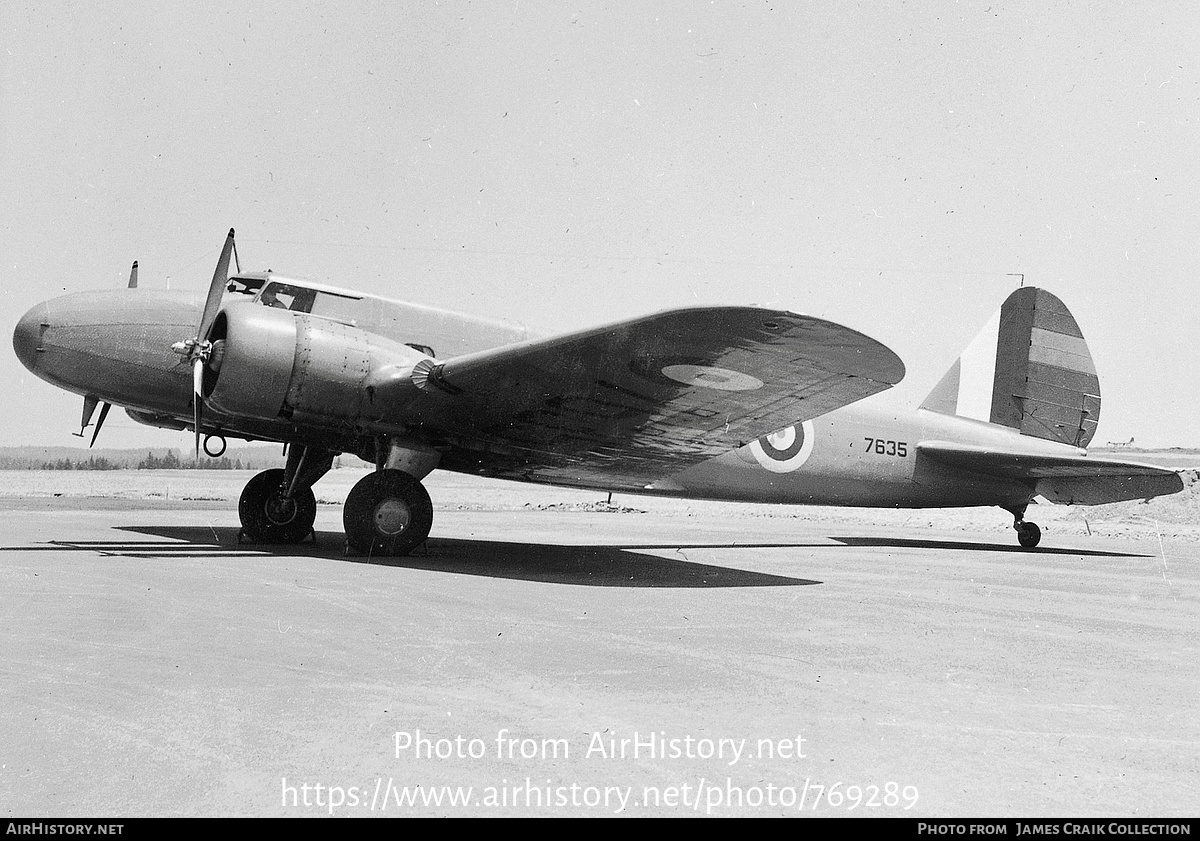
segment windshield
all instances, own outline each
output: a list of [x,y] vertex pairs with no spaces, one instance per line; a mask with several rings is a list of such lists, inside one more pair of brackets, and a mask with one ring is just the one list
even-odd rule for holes
[[262,287],[264,280],[260,278],[231,277],[226,287],[228,292],[246,295],[254,295]]

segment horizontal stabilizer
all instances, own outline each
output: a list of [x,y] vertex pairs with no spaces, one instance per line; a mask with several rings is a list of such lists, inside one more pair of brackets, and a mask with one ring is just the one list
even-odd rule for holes
[[920,443],[917,448],[919,454],[947,466],[993,476],[1026,481],[1036,485],[1036,493],[1054,502],[1064,504],[1095,505],[1176,493],[1184,488],[1182,478],[1175,471],[1152,465],[1093,457],[1082,454],[1051,454],[999,449],[935,441]]

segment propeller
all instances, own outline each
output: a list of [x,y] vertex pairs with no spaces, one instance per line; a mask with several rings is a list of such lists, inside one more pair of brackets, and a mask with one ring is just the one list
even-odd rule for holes
[[193,415],[196,458],[199,453],[204,399],[202,392],[204,367],[212,354],[212,344],[207,337],[220,309],[228,277],[228,272],[231,255],[234,250],[234,229],[230,228],[209,288],[205,304],[195,338],[175,343],[173,350],[185,357],[192,367],[193,377]]

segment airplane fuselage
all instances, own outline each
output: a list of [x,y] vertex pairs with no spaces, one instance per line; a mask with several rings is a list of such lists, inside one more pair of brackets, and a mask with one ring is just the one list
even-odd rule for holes
[[[898,412],[877,408],[868,399],[779,431],[649,484],[614,481],[599,489],[735,501],[884,507],[1023,506],[1031,496],[1031,484],[951,468],[921,457],[916,445],[929,440],[1002,447],[1019,434],[1001,426],[920,410]],[[198,296],[175,292],[138,289],[77,293],[51,300],[29,311],[15,330],[14,345],[24,364],[42,378],[67,390],[125,407],[142,423],[184,429],[191,415],[192,373],[170,346],[193,329],[203,303]],[[301,344],[337,332],[347,393],[356,393],[371,368],[372,342],[387,352],[431,345],[441,357],[466,354],[529,338],[523,329],[421,306],[362,296],[350,306],[354,318],[331,319],[301,315]],[[337,397],[323,414],[294,414],[290,417],[255,417],[221,412],[219,406],[205,416],[205,432],[255,440],[306,441],[330,450],[365,454],[364,442],[373,436],[411,432],[384,417],[366,417],[359,406],[339,412]],[[444,444],[443,468],[518,480],[596,488],[594,478],[575,479],[563,471],[550,475],[522,469],[520,457],[479,470],[469,439]],[[1048,453],[1079,453],[1077,449],[1045,440],[1037,445]],[[310,374],[298,368],[292,379]]]
[[[935,440],[972,445],[1002,445],[1016,434],[981,423],[920,410],[896,411],[874,406],[870,398],[771,435],[691,468],[671,478],[685,496],[723,500],[843,506],[916,508],[935,507],[986,506],[1017,507],[1028,502],[1032,492],[1029,484],[951,468],[923,457],[916,446],[923,441]],[[1046,452],[1079,451],[1046,442]]]

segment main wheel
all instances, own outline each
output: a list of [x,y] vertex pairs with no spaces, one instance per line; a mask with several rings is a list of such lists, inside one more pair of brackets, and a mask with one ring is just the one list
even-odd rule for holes
[[298,543],[311,534],[316,514],[316,500],[311,488],[298,489],[290,500],[283,496],[285,471],[281,469],[271,469],[262,472],[251,478],[244,489],[239,502],[239,515],[245,536],[253,543],[283,544]]
[[1029,522],[1023,522],[1017,530],[1019,544],[1025,548],[1032,548],[1037,546],[1040,541],[1041,535],[1040,529],[1035,523]]
[[409,474],[398,470],[384,469],[367,475],[354,486],[347,498],[343,512],[345,529],[349,546],[360,553],[370,555],[406,555],[426,539],[432,526],[433,510],[430,498],[420,481]]

